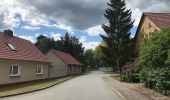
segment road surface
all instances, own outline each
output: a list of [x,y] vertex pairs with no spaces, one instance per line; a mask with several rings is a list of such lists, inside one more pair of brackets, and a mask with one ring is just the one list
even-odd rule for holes
[[119,96],[106,84],[102,78],[102,77],[108,75],[102,72],[95,71],[85,75],[81,76],[67,81],[50,88],[40,91],[29,93],[21,95],[13,96],[4,98],[0,98],[0,100],[121,100]]

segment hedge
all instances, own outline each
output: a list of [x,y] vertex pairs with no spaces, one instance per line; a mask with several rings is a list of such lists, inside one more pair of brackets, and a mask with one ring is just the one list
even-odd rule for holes
[[145,39],[144,43],[142,45],[140,52],[139,62],[140,64],[140,78],[143,83],[144,81],[145,86],[156,90],[157,91],[165,95],[170,95],[170,63],[169,65],[170,55],[169,51],[170,49],[170,29],[164,29],[159,32],[151,33],[151,37],[150,35],[149,39]]

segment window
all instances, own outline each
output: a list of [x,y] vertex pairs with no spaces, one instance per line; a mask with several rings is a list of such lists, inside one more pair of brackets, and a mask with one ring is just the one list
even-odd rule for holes
[[147,28],[151,28],[152,26],[150,22],[148,26],[150,26]]
[[11,50],[16,51],[16,49],[12,44],[8,43],[7,44],[8,46]]
[[36,74],[43,74],[43,66],[42,65],[38,65],[36,68]]
[[19,66],[11,66],[10,69],[10,76],[20,76],[20,71]]

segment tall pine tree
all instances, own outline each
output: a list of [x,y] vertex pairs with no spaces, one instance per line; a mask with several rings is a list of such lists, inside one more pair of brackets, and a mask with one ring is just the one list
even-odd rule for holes
[[[102,27],[106,33],[106,35],[101,35],[102,38],[106,45],[107,46],[101,46],[103,54],[104,54],[104,58],[108,61],[108,63],[117,68],[115,69],[118,70],[118,68],[121,73],[122,66],[124,66],[127,62],[129,59],[130,55],[129,55],[131,51],[131,46],[130,31],[133,26],[133,22],[135,22],[131,20],[131,12],[128,8],[127,10],[126,7],[125,0],[111,0],[109,1],[111,2],[107,3],[109,7],[105,10],[105,14],[104,14],[106,18],[107,18],[109,23],[106,25],[103,24]],[[114,66],[115,65],[117,66]]]

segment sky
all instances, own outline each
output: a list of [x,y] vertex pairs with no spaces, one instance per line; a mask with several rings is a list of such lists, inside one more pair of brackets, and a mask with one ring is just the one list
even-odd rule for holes
[[[103,14],[104,14],[105,10],[107,7],[107,2],[109,2],[109,0],[0,0],[0,31],[4,30],[9,29],[13,30],[15,35],[21,38],[27,39],[33,43],[35,43],[36,39],[39,35],[43,35],[52,38],[52,37],[56,40],[57,40],[67,32],[71,35],[76,36],[83,44],[86,50],[89,49],[94,49],[101,41],[102,40],[99,35],[105,33],[101,27],[102,24],[106,24],[108,22],[107,21]],[[132,32],[131,36],[133,37],[134,36],[142,14],[144,12],[170,12],[170,0],[125,0],[128,9],[131,9],[132,13],[132,20],[135,20],[134,25],[134,26],[131,31]]]

